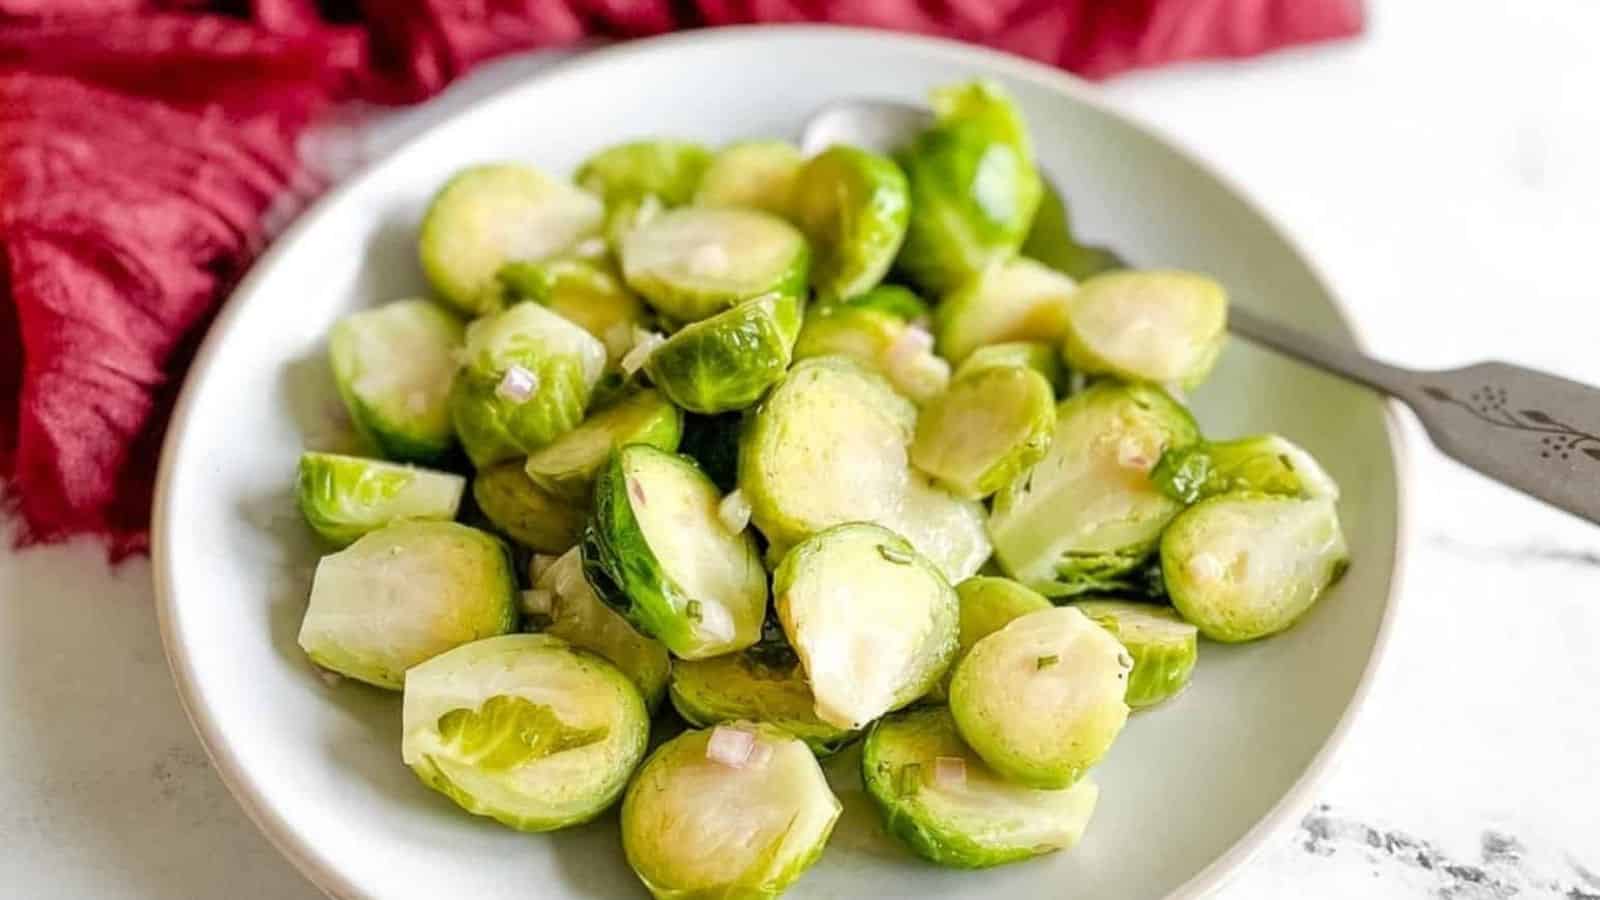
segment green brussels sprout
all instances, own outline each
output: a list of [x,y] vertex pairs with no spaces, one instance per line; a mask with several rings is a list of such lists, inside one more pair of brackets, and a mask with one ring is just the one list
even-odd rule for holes
[[1005,487],[1019,473],[1035,465],[1048,450],[1055,425],[1055,394],[1048,379],[1030,367],[991,364],[976,368],[964,367],[963,373],[952,380],[948,389],[924,407],[910,451],[911,462],[957,496],[979,500]]
[[559,554],[577,545],[584,522],[584,509],[553,496],[530,480],[521,461],[513,460],[478,469],[472,480],[472,494],[478,508],[496,529],[517,543],[542,553]]
[[667,208],[660,198],[653,194],[618,196],[608,202],[602,232],[607,251],[615,258],[621,259],[624,243],[630,234],[661,216]]
[[909,189],[905,175],[891,159],[855,147],[833,146],[807,162],[796,179],[789,200],[790,215],[805,234],[816,254],[813,282],[819,299],[825,303],[861,294],[876,286],[888,271],[902,245],[911,211]]
[[570,184],[553,179],[526,165],[504,163],[471,167],[455,175],[433,198],[422,220],[419,242],[419,257],[426,279],[443,300],[467,315],[476,316],[496,311],[500,298],[494,277],[504,263],[514,260],[540,260],[560,253],[599,230],[605,210],[598,198]]
[[549,444],[529,454],[524,469],[530,479],[553,496],[584,503],[590,495],[594,477],[616,448],[630,444],[646,444],[668,451],[676,450],[682,433],[682,413],[655,390],[643,390],[629,395],[592,414],[574,429],[562,435]]
[[1188,685],[1197,659],[1198,649],[1197,629],[1168,607],[1151,604],[1108,600],[1078,601],[1072,605],[1115,636],[1127,649],[1133,660],[1125,697],[1127,704],[1135,711],[1153,706],[1179,693]]
[[989,766],[1004,777],[1028,787],[1057,790],[1070,787],[1105,754],[1121,730],[1130,710],[1124,699],[1132,659],[1118,640],[1075,608],[1061,607],[1022,615],[977,642],[958,664],[949,689],[949,708],[961,737]]
[[1180,615],[1212,640],[1230,643],[1250,641],[1286,630],[1308,611],[1348,565],[1348,549],[1332,499],[1301,499],[1235,492],[1205,499],[1181,513],[1162,537],[1160,554],[1162,571],[1170,599]]
[[616,612],[602,602],[585,579],[580,551],[575,547],[548,564],[533,580],[534,590],[530,593],[538,599],[538,609],[533,614],[540,632],[558,637],[576,647],[595,653],[613,664],[635,684],[649,711],[657,709],[665,694],[672,665],[666,646],[641,634]]
[[1031,227],[1021,249],[1021,254],[1039,261],[1080,282],[1103,272],[1126,267],[1126,263],[1114,252],[1104,247],[1082,244],[1075,238],[1067,208],[1060,194],[1048,180],[1044,180],[1042,198]]
[[697,660],[750,647],[759,640],[767,599],[766,574],[752,538],[747,532],[733,533],[722,523],[718,509],[721,498],[714,486],[688,459],[644,444],[622,447],[600,473],[595,488],[595,511],[581,543],[586,572],[599,595],[640,631],[661,641],[678,657]]
[[338,392],[355,426],[367,444],[389,460],[425,464],[439,462],[456,443],[449,411],[448,399],[464,328],[453,315],[425,299],[400,300],[344,317],[332,328],[329,338],[330,361]]
[[712,414],[742,409],[756,402],[787,370],[802,318],[800,298],[793,295],[768,295],[748,300],[711,317],[685,326],[652,351],[643,366],[655,385],[676,404],[696,413]]
[[932,94],[936,122],[898,155],[910,185],[912,213],[897,263],[921,288],[941,295],[982,272],[1015,256],[1027,235],[1043,191],[1024,123],[1009,97],[995,84],[979,82],[942,88]]
[[621,796],[635,767],[646,754],[649,716],[634,684],[610,662],[548,634],[513,634],[475,642],[436,657],[406,672],[403,709],[402,758],[424,783],[468,811],[522,831],[543,833],[593,820]]
[[466,331],[465,359],[450,393],[450,411],[463,447],[476,468],[532,452],[578,425],[605,364],[606,348],[585,330],[538,304],[523,303],[473,322]]
[[936,311],[934,327],[939,352],[954,363],[959,363],[978,348],[991,344],[1014,341],[1044,341],[1057,345],[1066,334],[1071,300],[1077,286],[1071,279],[1030,259],[1017,258],[984,271],[960,285],[943,299]]
[[695,461],[717,487],[719,491],[726,493],[734,491],[737,487],[740,433],[744,415],[736,412],[709,416],[690,413],[685,415],[683,433],[678,450]]
[[1221,285],[1209,277],[1188,272],[1123,270],[1105,273],[1084,281],[1071,296],[1063,354],[1069,366],[1086,375],[1104,374],[1131,381],[1143,381],[1192,388],[1205,381],[1226,340],[1227,296]]
[[919,404],[929,402],[946,388],[950,379],[950,365],[935,354],[931,335],[896,312],[887,311],[875,305],[846,302],[819,308],[807,316],[794,350],[795,359],[835,355],[848,357],[883,376],[904,396]]
[[1050,449],[1041,461],[1015,479],[995,497],[988,529],[1004,573],[1050,597],[1137,590],[1141,587],[1139,571],[1166,526],[1183,506],[1160,491],[1148,475],[1163,451],[1198,441],[1198,428],[1188,412],[1162,390],[1150,386],[1101,383],[1071,397],[1059,405]]
[[793,649],[781,638],[764,641],[742,652],[699,661],[680,661],[673,669],[669,693],[674,707],[685,720],[700,728],[742,720],[758,721],[775,726],[805,742],[818,757],[829,756],[856,738],[858,732],[825,722],[815,714],[815,700],[801,664]]
[[881,284],[869,290],[839,301],[837,305],[883,312],[912,323],[928,318],[932,314],[928,304],[910,289],[900,285]]
[[1084,833],[1098,800],[1098,787],[1084,777],[1065,790],[1043,790],[1012,783],[996,773],[960,739],[949,711],[942,707],[923,707],[892,714],[874,725],[863,746],[862,779],[888,830],[919,856],[937,864],[958,868],[986,868],[1073,847]]
[[316,568],[308,606],[297,641],[314,663],[328,670],[384,688],[400,690],[407,669],[462,644],[511,631],[517,626],[516,585],[507,548],[491,535],[454,522],[402,521],[366,534],[345,549],[321,559]]
[[690,202],[712,157],[710,151],[698,143],[675,140],[642,140],[609,147],[591,156],[580,165],[574,179],[582,187],[611,203],[614,199],[654,195],[668,206],[678,206]]
[[749,298],[770,294],[802,296],[806,288],[810,254],[804,237],[788,222],[767,213],[745,209],[689,207],[664,213],[628,233],[621,243],[622,266],[626,283],[666,315],[685,323],[703,319]]
[[454,520],[466,485],[462,476],[356,457],[306,451],[299,461],[297,484],[298,505],[308,524],[320,537],[337,546],[345,546],[365,534],[396,521],[410,519]]
[[625,795],[621,815],[622,846],[630,866],[655,898],[666,900],[697,898],[768,900],[779,896],[819,859],[843,807],[830,790],[819,764],[804,743],[773,727],[746,722],[740,725],[688,731],[657,748],[646,760]]
[[789,642],[799,657],[814,695],[816,718],[843,729],[858,730],[883,714],[913,702],[940,681],[955,654],[959,612],[956,594],[935,566],[898,535],[874,524],[847,524],[831,528],[805,540],[789,551],[774,575],[775,608]]
[[991,576],[974,576],[956,585],[959,605],[958,647],[956,657],[941,684],[929,694],[929,699],[942,700],[947,697],[949,683],[954,673],[954,668],[980,639],[998,630],[1012,620],[1026,614],[1052,608],[1050,601],[1036,592],[1010,579]]
[[1015,341],[982,346],[968,355],[956,371],[958,376],[995,366],[1029,368],[1044,376],[1047,381],[1059,390],[1067,384],[1067,373],[1055,348],[1048,343],[1036,341]]
[[568,257],[538,262],[511,262],[502,267],[497,277],[509,302],[525,299],[539,303],[582,328],[605,345],[609,364],[615,366],[632,346],[635,329],[648,325],[649,313],[643,302],[625,286],[608,264],[586,259]]
[[702,177],[694,198],[694,204],[704,206],[739,207],[759,209],[776,215],[787,216],[794,182],[806,161],[797,148],[787,142],[772,140],[760,140],[733,144],[717,153]]
[[1333,479],[1308,452],[1281,436],[1265,434],[1223,442],[1204,442],[1168,449],[1151,474],[1152,481],[1168,496],[1187,505],[1222,493],[1245,491],[1306,498],[1338,499],[1339,489]]
[[892,527],[929,559],[951,583],[957,583],[977,573],[989,559],[993,550],[987,531],[985,511],[981,503],[956,497],[918,473],[912,471],[904,487],[897,513],[892,519]]

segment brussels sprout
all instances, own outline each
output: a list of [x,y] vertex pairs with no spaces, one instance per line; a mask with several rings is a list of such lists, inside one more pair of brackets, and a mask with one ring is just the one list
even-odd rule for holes
[[835,146],[812,158],[799,173],[790,196],[790,213],[810,242],[816,255],[813,283],[820,300],[829,302],[863,293],[880,282],[893,262],[905,237],[910,208],[910,195],[906,177],[892,160],[855,147]]
[[1156,487],[1147,475],[1164,450],[1198,441],[1198,430],[1190,414],[1159,388],[1103,382],[1069,398],[1058,406],[1054,433],[1047,456],[996,495],[988,528],[1004,572],[1049,597],[1133,590],[1139,588],[1139,567],[1152,551],[1162,531],[1182,507]]
[[607,251],[620,261],[624,243],[630,234],[660,217],[668,207],[654,194],[619,196],[608,202],[602,230]]
[[901,394],[918,403],[926,403],[945,389],[950,379],[949,364],[934,354],[932,336],[899,314],[873,305],[848,302],[820,308],[807,316],[794,350],[795,359],[834,355],[849,357],[885,377]]
[[636,685],[649,711],[655,711],[665,694],[671,667],[668,651],[662,644],[641,634],[616,612],[602,602],[585,579],[580,551],[575,547],[550,563],[534,580],[535,591],[540,593],[545,607],[539,615],[539,631],[563,639],[574,646],[597,654],[613,664]]
[[334,325],[329,338],[330,360],[338,392],[355,426],[366,442],[387,459],[425,464],[440,461],[456,442],[447,403],[464,327],[454,316],[425,299],[401,300],[347,316]]
[[1048,180],[1044,180],[1042,198],[1029,232],[1021,248],[1021,255],[1035,259],[1079,281],[1089,278],[1102,272],[1126,267],[1126,263],[1114,252],[1104,247],[1082,244],[1075,238],[1067,208],[1059,193]]
[[1132,659],[1116,638],[1074,608],[1062,607],[1025,614],[978,641],[958,664],[949,689],[949,707],[961,737],[993,770],[1022,785],[1051,790],[1070,787],[1104,755],[1120,732],[1130,711],[1124,700]]
[[706,319],[684,326],[651,353],[644,366],[652,381],[675,403],[695,413],[710,414],[742,409],[754,403],[787,370],[801,321],[801,300],[793,295],[769,295],[749,300]]
[[664,643],[677,657],[700,659],[741,650],[759,641],[767,598],[766,574],[750,534],[729,532],[718,516],[720,496],[713,485],[688,459],[645,445],[632,445],[620,449],[602,471],[595,486],[595,512],[582,541],[585,570],[601,598],[622,613],[634,627]]
[[631,867],[654,897],[664,900],[699,898],[766,900],[779,896],[819,858],[843,808],[830,790],[819,764],[802,742],[771,726],[748,723],[732,727],[686,732],[655,750],[640,769],[623,800],[621,819],[623,849]]
[[815,697],[816,717],[844,729],[860,729],[886,712],[907,705],[929,691],[944,674],[955,654],[959,604],[955,593],[936,568],[901,537],[882,527],[866,524],[847,524],[828,529],[793,547],[774,574],[775,606],[786,636],[800,658]]
[[425,276],[439,296],[464,313],[475,316],[495,311],[500,298],[494,282],[501,265],[512,260],[538,260],[558,254],[599,229],[604,211],[599,199],[570,184],[552,179],[525,165],[505,163],[471,167],[457,174],[436,194],[422,220],[419,243],[420,262]]
[[640,299],[625,287],[620,278],[608,265],[590,260],[570,257],[538,262],[513,262],[502,267],[497,277],[508,300],[528,299],[543,305],[587,331],[605,345],[609,363],[614,366],[632,346],[635,327],[644,327],[649,321],[648,310]]
[[1022,367],[1031,369],[1044,376],[1051,385],[1059,388],[1067,384],[1067,373],[1055,348],[1048,343],[1035,341],[1016,341],[982,346],[968,355],[957,370],[957,375],[965,375],[988,367]]
[[1024,124],[1013,104],[999,87],[986,82],[940,88],[932,97],[936,122],[899,155],[910,185],[912,211],[898,264],[921,288],[942,294],[989,268],[1014,256],[1025,239],[1043,191]]
[[614,199],[654,195],[670,207],[690,202],[712,157],[710,152],[700,144],[675,140],[643,140],[609,147],[589,157],[577,170],[575,181],[585,189],[606,199],[609,205]]
[[1050,601],[1036,592],[1012,580],[991,576],[977,576],[966,579],[956,586],[960,609],[957,654],[950,670],[939,687],[929,697],[941,700],[947,696],[949,682],[954,673],[954,667],[980,639],[998,630],[1012,620],[1026,614],[1052,608]]
[[507,549],[492,535],[452,522],[402,521],[366,534],[342,551],[322,558],[316,568],[309,603],[297,640],[315,664],[346,676],[392,690],[401,688],[406,670],[454,647],[489,636],[503,634],[516,628],[515,582]]
[[951,583],[957,583],[977,573],[994,552],[986,528],[984,506],[976,501],[962,499],[933,484],[924,476],[913,472],[906,483],[897,513],[888,524],[927,557]]
[[624,397],[613,404],[592,414],[575,428],[528,456],[525,467],[528,477],[551,495],[586,503],[596,474],[616,448],[630,444],[645,444],[669,451],[676,450],[682,433],[682,413],[655,390],[643,390]]
[[297,491],[298,505],[308,524],[322,538],[341,547],[374,530],[403,519],[454,520],[466,483],[461,476],[356,457],[309,452],[302,454],[298,468]]
[[1273,433],[1222,442],[1205,442],[1170,449],[1164,453],[1150,477],[1166,495],[1186,504],[1226,492],[1247,491],[1306,498],[1338,499],[1339,489],[1333,479],[1308,452],[1286,439]]
[[884,820],[885,828],[918,855],[937,864],[960,868],[985,868],[1073,847],[1081,837],[1097,804],[1098,788],[1086,777],[1064,790],[1041,790],[1009,782],[993,771],[961,739],[947,708],[925,707],[893,714],[874,725],[863,745],[862,781]]
[[617,800],[647,749],[649,716],[635,686],[612,663],[548,634],[514,634],[478,641],[439,656],[406,672],[403,711],[402,757],[423,782],[473,814],[490,817],[514,829],[532,832],[550,831],[591,821]]
[[1151,604],[1108,600],[1079,601],[1072,605],[1119,639],[1133,659],[1133,667],[1129,676],[1125,701],[1136,711],[1159,703],[1177,694],[1188,685],[1198,654],[1197,629],[1168,607]]
[[581,508],[551,495],[530,480],[521,461],[514,460],[479,469],[474,476],[472,483],[473,498],[479,509],[494,527],[517,543],[545,554],[561,554],[577,544],[583,526],[584,514]]
[[966,370],[952,381],[947,391],[929,403],[922,412],[910,453],[912,463],[935,478],[955,495],[978,500],[1007,486],[1017,474],[1038,462],[1048,450],[1055,423],[1055,396],[1049,380],[1031,367],[992,364]]
[[607,351],[599,341],[578,326],[538,304],[523,303],[476,321],[466,331],[465,362],[457,375],[450,396],[450,409],[460,441],[475,466],[482,467],[538,449],[578,425],[604,366]]
[[702,727],[743,720],[766,722],[804,741],[819,758],[834,753],[858,736],[855,731],[824,722],[814,713],[815,700],[799,659],[791,647],[781,638],[764,641],[742,652],[704,660],[679,662],[673,670],[669,693],[674,707],[687,722]]
[[1258,494],[1237,493],[1219,495],[1192,506],[1173,522],[1161,539],[1161,565],[1169,595],[1178,612],[1210,639],[1227,643],[1243,642],[1275,634],[1292,626],[1348,566],[1348,550],[1332,499],[1305,500]]
[[927,303],[910,289],[900,285],[882,284],[865,292],[839,301],[840,305],[883,312],[911,323],[930,317],[931,312]]
[[685,323],[702,319],[747,299],[768,294],[802,296],[805,290],[810,256],[804,237],[792,226],[777,217],[756,210],[690,207],[668,212],[631,231],[622,241],[621,256],[625,281],[663,313]]
[[701,180],[693,201],[698,205],[755,208],[777,215],[787,215],[792,187],[805,161],[799,150],[792,145],[781,141],[766,140],[737,143],[722,149],[712,160]]
[[1227,296],[1221,285],[1211,278],[1189,272],[1124,270],[1105,273],[1083,282],[1070,299],[1064,353],[1068,365],[1085,374],[1106,374],[1127,380],[1195,387],[1207,377],[1226,340]]
[[1066,335],[1071,299],[1077,286],[1071,279],[1032,260],[1019,258],[991,268],[963,283],[940,303],[935,315],[935,330],[939,351],[953,362],[959,363],[975,350],[985,345],[1011,341],[1042,341],[1056,344]]
[[682,439],[679,446],[679,452],[693,459],[717,487],[720,492],[731,492],[737,488],[740,433],[743,417],[739,412],[707,416],[692,414],[685,415]]

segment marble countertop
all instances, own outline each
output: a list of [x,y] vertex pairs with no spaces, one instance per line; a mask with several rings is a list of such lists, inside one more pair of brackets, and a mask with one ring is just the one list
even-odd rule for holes
[[[1105,88],[1116,103],[1168,131],[1234,177],[1297,234],[1346,299],[1372,350],[1397,363],[1431,368],[1502,357],[1600,384],[1600,281],[1591,267],[1600,250],[1600,5],[1589,0],[1389,0],[1372,3],[1372,32],[1360,42],[1291,52],[1249,62],[1184,67],[1123,78]],[[1410,427],[1412,533],[1388,664],[1317,802],[1220,893],[1225,900],[1328,900],[1357,897],[1499,900],[1518,897],[1600,900],[1600,598],[1600,531],[1501,489],[1443,459]],[[37,898],[312,900],[320,895],[254,829],[210,768],[179,707],[159,644],[147,562],[108,568],[95,545],[79,543],[0,556],[0,895]],[[485,70],[428,107],[365,121],[322,148],[349,161],[380,151],[454,107],[549,62],[546,57],[513,59]]]

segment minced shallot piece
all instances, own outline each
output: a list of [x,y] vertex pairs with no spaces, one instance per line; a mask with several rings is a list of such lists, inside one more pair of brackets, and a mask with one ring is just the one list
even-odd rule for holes
[[1121,467],[1137,471],[1146,472],[1155,464],[1155,460],[1150,457],[1141,443],[1132,437],[1124,437],[1118,444],[1118,452],[1117,461]]
[[549,615],[553,609],[555,598],[554,592],[544,589],[536,588],[521,592],[521,605],[524,612],[529,615]]
[[642,368],[656,349],[665,342],[665,337],[657,332],[638,330],[635,334],[632,346],[620,361],[620,366],[624,374],[630,376]]
[[750,762],[757,743],[756,736],[750,732],[742,729],[723,726],[719,726],[713,729],[706,748],[706,756],[708,760],[732,768],[743,768]]
[[940,787],[948,789],[960,788],[966,784],[966,763],[963,758],[942,756],[936,758],[934,766],[934,781]]
[[544,575],[548,570],[560,557],[546,554],[535,553],[530,557],[529,568],[529,574],[530,582],[535,583],[541,580]]
[[496,388],[495,394],[502,399],[518,404],[524,403],[531,398],[538,386],[538,378],[534,373],[518,365],[512,365],[505,373]]
[[730,493],[718,504],[718,517],[722,524],[730,533],[737,534],[743,532],[749,523],[752,512],[751,505],[740,490],[737,489]]

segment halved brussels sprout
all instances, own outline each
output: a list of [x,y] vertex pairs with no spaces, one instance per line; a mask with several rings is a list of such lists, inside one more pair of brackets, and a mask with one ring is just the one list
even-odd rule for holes
[[912,471],[905,486],[896,515],[886,525],[899,533],[931,561],[953,585],[977,573],[990,558],[993,550],[986,527],[985,509],[981,503],[956,497],[918,473]]
[[1249,641],[1281,632],[1295,623],[1348,567],[1348,549],[1332,499],[1296,499],[1259,494],[1235,493],[1216,496],[1192,506],[1174,520],[1160,541],[1162,570],[1169,596],[1178,612],[1210,639],[1230,643]]
[[769,725],[745,723],[708,730],[688,731],[655,750],[640,769],[624,798],[621,819],[623,849],[631,867],[653,896],[661,900],[696,898],[767,900],[778,897],[819,858],[842,810],[814,756],[804,743]]
[[767,294],[800,296],[805,292],[810,255],[804,237],[792,226],[775,216],[755,210],[700,207],[688,207],[667,212],[628,233],[621,243],[621,259],[626,282],[660,311],[684,323],[705,318],[744,300]]
[[1064,356],[1071,368],[1088,375],[1105,374],[1123,379],[1192,388],[1201,383],[1210,372],[1226,340],[1227,296],[1221,285],[1209,277],[1189,272],[1124,270],[1104,273],[1082,283],[1070,298]]
[[949,689],[949,707],[961,736],[991,768],[1019,784],[1042,789],[1068,788],[1104,755],[1120,732],[1130,711],[1123,697],[1133,661],[1119,641],[1076,609],[1063,607],[1025,614],[978,641],[958,664]]
[[1030,613],[1052,608],[1050,601],[1036,592],[1010,579],[992,576],[974,576],[963,581],[956,586],[960,609],[957,654],[950,671],[929,698],[941,700],[947,696],[949,683],[954,673],[954,668],[979,640],[1000,629],[1014,619]]
[[685,659],[701,659],[741,650],[759,641],[767,598],[766,574],[750,534],[730,532],[717,515],[721,497],[712,484],[688,459],[643,444],[621,448],[601,472],[595,487],[595,511],[582,543],[585,570],[601,598],[641,631],[663,642],[675,655]]
[[806,160],[797,148],[783,141],[761,140],[733,144],[718,152],[702,177],[693,201],[698,205],[755,208],[781,216],[787,215],[793,185]]
[[746,301],[706,319],[682,327],[651,353],[644,366],[652,381],[677,404],[693,412],[711,414],[742,409],[754,403],[787,370],[801,321],[801,300],[793,295],[768,295]]
[[1012,783],[996,773],[962,741],[947,708],[926,707],[895,713],[875,724],[864,743],[861,779],[884,820],[885,828],[918,855],[937,864],[959,868],[985,868],[1072,847],[1080,839],[1095,808],[1099,792],[1093,782],[1083,777],[1066,790],[1043,790]]
[[605,345],[609,363],[615,365],[632,345],[635,328],[646,326],[650,314],[643,302],[625,286],[609,265],[591,260],[569,257],[538,262],[512,262],[502,267],[497,277],[508,300],[528,299],[541,304],[581,327]]
[[846,302],[818,308],[807,316],[794,350],[795,359],[834,355],[849,357],[887,378],[898,392],[917,403],[926,403],[943,391],[950,381],[950,365],[935,354],[931,335],[898,313],[865,303]]
[[993,366],[1029,368],[1044,376],[1051,385],[1059,389],[1066,384],[1067,374],[1056,348],[1046,342],[1032,341],[1014,341],[982,346],[968,355],[957,370],[957,375],[963,375]]
[[513,460],[479,469],[472,479],[473,498],[479,509],[496,529],[519,544],[545,554],[561,554],[577,544],[584,523],[584,511],[580,506],[553,496],[530,480],[521,461]]
[[967,369],[952,380],[948,389],[923,408],[910,454],[911,462],[958,496],[979,500],[1005,487],[1019,473],[1036,464],[1047,452],[1055,425],[1055,395],[1049,380],[1031,367],[993,364]]
[[532,832],[550,831],[590,821],[616,801],[645,753],[649,728],[648,714],[636,688],[613,664],[549,634],[514,634],[478,641],[439,656],[405,673],[402,758],[426,784],[473,814],[490,817],[512,828]]
[[1118,638],[1133,658],[1133,667],[1128,679],[1126,701],[1134,710],[1150,707],[1176,695],[1188,685],[1198,654],[1197,629],[1168,607],[1151,604],[1106,600],[1079,601],[1072,605]]
[[712,157],[710,151],[698,143],[662,139],[636,141],[613,146],[592,155],[579,166],[574,179],[583,188],[606,199],[607,204],[618,198],[654,195],[670,207],[690,202]]
[[370,445],[389,460],[426,464],[439,461],[456,442],[447,401],[465,329],[456,317],[429,301],[411,298],[346,316],[333,327],[329,337],[330,360],[338,392],[357,430]]
[[605,364],[605,346],[581,328],[538,304],[522,303],[473,322],[466,332],[465,360],[450,392],[450,409],[460,441],[475,466],[482,467],[536,450],[578,425]]
[[1183,506],[1161,492],[1148,476],[1163,451],[1198,441],[1198,428],[1189,413],[1157,387],[1101,383],[1060,403],[1049,453],[996,496],[988,527],[997,556],[1006,573],[1047,596],[1058,597],[1139,589],[1138,568],[1154,548],[1160,534]]
[[911,189],[912,209],[904,245],[897,263],[917,284],[934,293],[944,293],[981,272],[1015,255],[1026,237],[1042,194],[1041,180],[1034,167],[1031,147],[1024,125],[1010,98],[995,84],[978,82],[936,89],[932,98],[936,122],[898,155]]
[[636,685],[649,711],[654,712],[665,694],[672,665],[666,646],[641,634],[616,612],[602,602],[585,579],[580,552],[575,546],[544,568],[533,581],[535,591],[543,591],[544,608],[535,624],[540,632],[558,637],[577,647],[597,654],[613,664]]
[[676,450],[682,433],[682,412],[655,390],[643,390],[629,395],[592,414],[576,427],[544,447],[529,454],[524,468],[529,478],[551,495],[582,503],[587,502],[595,475],[607,461],[614,449],[630,444],[646,444],[667,451]]
[[1021,254],[1039,261],[1079,281],[1087,279],[1102,272],[1126,267],[1126,263],[1114,252],[1105,247],[1081,244],[1076,238],[1064,200],[1048,180],[1043,180],[1043,192],[1041,201],[1028,234],[1021,248]]
[[900,249],[911,213],[909,189],[905,175],[891,159],[854,147],[834,145],[809,161],[796,177],[790,198],[790,214],[809,239],[816,255],[813,282],[820,300],[824,303],[860,294],[874,287],[888,271]]
[[682,439],[678,451],[691,458],[723,493],[731,492],[737,488],[740,432],[743,420],[742,414],[736,412],[709,416],[690,413],[685,415]]
[[1333,479],[1308,452],[1281,436],[1265,434],[1223,442],[1204,442],[1167,450],[1150,475],[1162,492],[1186,505],[1214,495],[1236,491],[1246,491],[1307,498],[1338,499],[1339,489]]
[[899,535],[873,524],[847,524],[828,529],[793,547],[774,574],[775,606],[786,636],[800,658],[815,697],[816,717],[844,729],[860,729],[884,713],[915,701],[935,685],[944,674],[956,651],[958,604],[956,594],[936,568]]
[[530,166],[504,163],[471,167],[457,174],[435,195],[422,221],[419,242],[420,264],[430,284],[442,298],[467,315],[481,315],[498,309],[499,293],[495,288],[495,275],[504,263],[514,260],[540,260],[557,254],[599,230],[604,212],[602,203],[594,196],[570,184],[547,177]]
[[363,535],[396,521],[412,519],[454,520],[465,488],[465,479],[458,475],[344,455],[309,452],[302,454],[298,467],[297,490],[298,505],[308,524],[319,536],[338,546],[345,546]]
[[316,568],[309,603],[297,641],[316,665],[383,688],[400,689],[407,669],[459,645],[511,631],[517,626],[516,585],[507,549],[490,534],[453,522],[402,521],[371,532],[339,552],[322,558]]
[[1057,344],[1066,335],[1071,298],[1078,285],[1069,278],[1030,259],[1019,258],[991,267],[958,286],[942,300],[935,313],[935,332],[940,353],[957,364],[978,348],[990,344],[1015,341],[1041,341]]
[[669,693],[674,707],[685,720],[700,728],[742,720],[757,721],[773,725],[804,741],[819,758],[830,755],[854,739],[858,732],[825,722],[815,714],[815,700],[801,664],[793,649],[781,638],[764,641],[742,652],[699,661],[680,661],[673,669]]
[[900,285],[881,284],[865,292],[840,300],[839,304],[849,307],[879,311],[913,323],[931,316],[931,311],[927,303],[910,289]]

